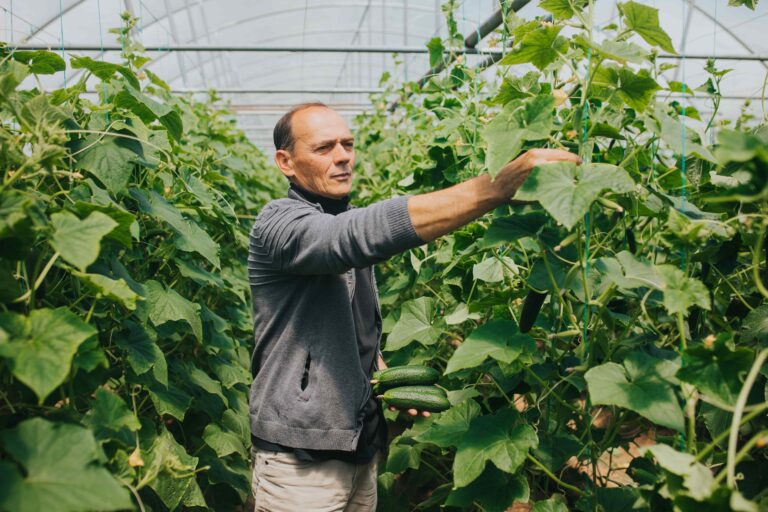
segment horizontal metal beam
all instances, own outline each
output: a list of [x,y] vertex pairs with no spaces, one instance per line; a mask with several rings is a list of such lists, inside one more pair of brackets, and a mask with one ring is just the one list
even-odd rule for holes
[[[423,46],[316,46],[312,47],[294,46],[250,46],[244,45],[240,46],[198,45],[177,44],[164,46],[150,45],[145,46],[144,50],[148,52],[237,52],[266,53],[273,52],[322,53],[373,53],[428,54],[429,50]],[[66,45],[63,51],[112,52],[121,52],[123,47],[115,45],[102,46],[96,45]],[[493,49],[463,48],[455,48],[453,49],[445,49],[444,53],[490,54],[500,51]],[[30,44],[18,45],[14,50],[41,50],[62,51],[62,47],[52,45]]]
[[[421,46],[337,46],[327,47],[323,46],[313,47],[287,46],[228,46],[206,45],[180,45],[158,46],[149,45],[144,48],[148,52],[253,52],[328,53],[395,53],[428,54],[430,50]],[[667,54],[657,54],[657,59],[672,59],[705,60],[709,59],[737,61],[768,61],[768,55],[735,55],[731,54],[719,55],[689,54],[685,55]],[[503,53],[501,49],[495,48],[479,48],[466,47],[462,48],[446,48],[443,53],[456,55],[461,54],[497,56]],[[108,52],[122,52],[121,46],[74,45],[64,46],[63,51]],[[26,44],[17,46],[14,50],[47,50],[61,52],[62,48],[51,45]]]
[[658,54],[655,58],[662,59],[667,59],[680,60],[684,59],[689,60],[706,60],[711,59],[719,61],[721,60],[738,61],[768,61],[768,55],[718,55],[714,56],[710,55],[694,54],[679,55],[673,54]]
[[[178,88],[171,91],[174,94],[203,94],[212,91],[218,94],[371,94],[382,93],[386,89],[376,88],[317,88],[295,89],[274,89],[268,88],[260,89],[256,88],[252,89],[244,88],[221,88],[219,89],[212,87],[210,88]],[[88,90],[87,93],[96,94],[102,91]]]

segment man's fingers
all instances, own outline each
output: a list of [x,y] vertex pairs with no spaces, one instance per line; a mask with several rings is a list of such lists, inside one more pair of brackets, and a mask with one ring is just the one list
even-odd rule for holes
[[429,411],[422,411],[422,416],[425,417],[425,418],[430,416],[431,415]]
[[581,158],[577,155],[564,150],[547,148],[529,150],[524,156],[530,158],[530,163],[531,167],[547,163],[560,161],[573,162],[578,164],[582,163]]
[[407,412],[410,416],[416,416],[418,415],[418,411],[416,409],[412,408],[410,409],[408,409]]

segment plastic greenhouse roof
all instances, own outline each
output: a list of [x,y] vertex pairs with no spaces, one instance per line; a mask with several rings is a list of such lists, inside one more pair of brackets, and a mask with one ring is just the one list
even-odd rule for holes
[[[419,79],[428,69],[428,56],[423,53],[401,53],[403,65],[396,67],[391,53],[354,53],[342,50],[351,48],[423,48],[429,39],[446,33],[439,0],[213,0],[0,0],[1,40],[13,45],[38,45],[112,61],[119,57],[116,51],[99,52],[101,47],[116,47],[116,39],[109,29],[121,26],[120,12],[129,11],[140,20],[134,37],[148,48],[155,48],[149,68],[179,91],[200,91],[212,88],[223,91],[221,96],[230,101],[240,125],[259,146],[271,151],[271,131],[277,118],[292,104],[312,100],[324,101],[349,117],[369,108],[369,92],[378,88],[381,74],[389,70],[399,81]],[[706,80],[703,56],[768,58],[768,3],[759,4],[754,11],[744,7],[729,7],[727,0],[641,0],[660,9],[661,26],[669,33],[679,51],[688,55],[684,69],[666,71],[667,80],[683,80],[693,88]],[[720,60],[717,67],[733,69],[722,82],[724,98],[721,116],[737,117],[746,98],[760,98],[768,69],[768,60]],[[470,35],[499,8],[499,0],[459,0],[456,14],[461,34]],[[595,22],[600,27],[618,18],[617,0],[597,0]],[[217,48],[270,47],[274,51],[168,51],[191,45]],[[537,0],[532,0],[518,12],[525,18],[543,14]],[[60,87],[64,79],[61,73],[44,79],[44,87]],[[312,52],[276,50],[320,47],[337,51]],[[710,107],[694,98],[689,101],[705,113]],[[486,58],[480,55],[467,55],[470,65]],[[760,100],[750,106],[754,113],[763,112]],[[77,71],[68,69],[67,80],[77,79]],[[488,47],[490,38],[483,39],[477,48]]]

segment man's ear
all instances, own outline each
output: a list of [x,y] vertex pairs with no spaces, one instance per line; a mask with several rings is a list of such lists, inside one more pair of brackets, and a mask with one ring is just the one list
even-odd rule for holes
[[291,154],[287,150],[281,149],[276,151],[274,159],[278,167],[285,176],[290,180],[295,176],[294,162],[293,162]]

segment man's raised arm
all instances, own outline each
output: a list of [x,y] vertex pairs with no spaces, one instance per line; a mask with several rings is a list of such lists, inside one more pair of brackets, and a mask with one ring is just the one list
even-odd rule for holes
[[410,197],[408,201],[408,212],[415,230],[424,241],[429,242],[470,222],[511,199],[534,167],[546,163],[560,161],[580,162],[579,157],[566,151],[551,149],[534,149],[528,151],[509,163],[501,170],[493,181],[487,173],[442,190]]

